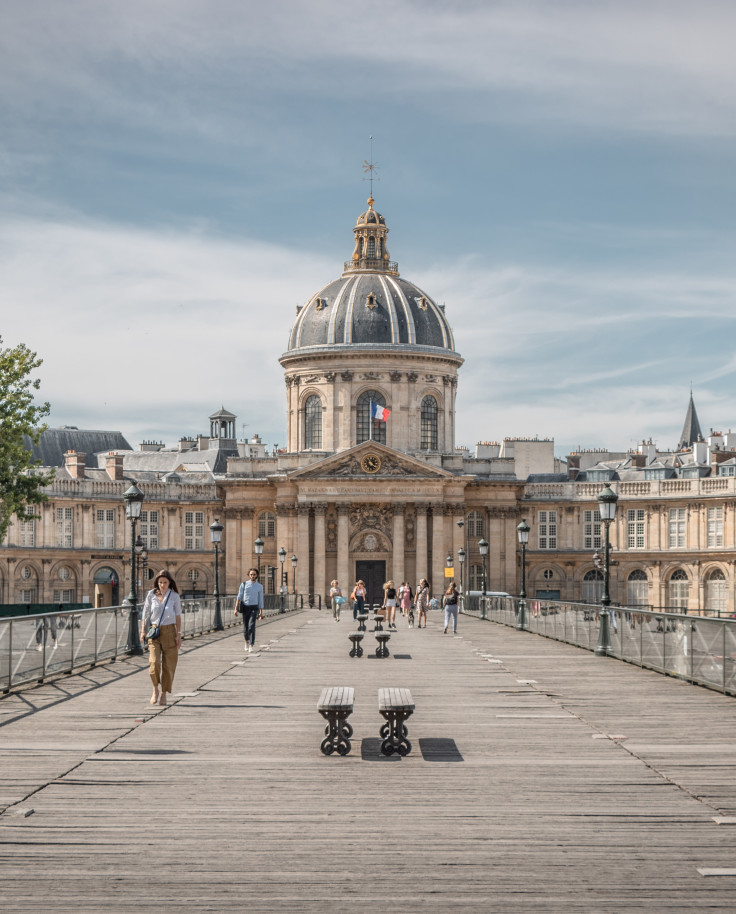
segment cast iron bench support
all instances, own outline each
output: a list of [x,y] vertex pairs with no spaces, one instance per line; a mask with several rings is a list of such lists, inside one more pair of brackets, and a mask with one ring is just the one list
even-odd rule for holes
[[349,654],[352,657],[361,657],[364,652],[361,643],[364,637],[364,632],[358,631],[356,632],[351,632],[348,637],[352,644]]
[[391,634],[387,632],[380,631],[376,633],[376,638],[378,645],[375,652],[377,657],[382,658],[388,657],[390,653],[388,646],[388,641],[390,640]]
[[329,755],[336,751],[340,755],[347,755],[351,748],[350,738],[353,734],[353,729],[347,719],[354,709],[354,689],[349,687],[330,687],[323,689],[318,704],[318,712],[328,721],[328,725],[325,729],[325,738],[321,744],[321,750],[324,754]]
[[415,706],[409,689],[399,688],[383,688],[378,690],[378,702],[379,712],[387,722],[381,726],[380,735],[383,740],[381,747],[381,754],[389,756],[395,752],[402,756],[408,755],[411,751],[411,744],[408,739],[408,729],[404,723],[414,712]]
[[358,631],[365,632],[366,630],[366,622],[369,618],[369,615],[366,613],[359,613],[356,618],[359,624]]

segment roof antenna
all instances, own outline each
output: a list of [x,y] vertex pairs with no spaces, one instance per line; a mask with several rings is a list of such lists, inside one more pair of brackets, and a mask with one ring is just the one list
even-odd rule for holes
[[373,137],[371,134],[370,139],[370,161],[364,159],[363,168],[363,172],[369,176],[363,179],[364,181],[369,180],[370,182],[370,196],[372,201],[373,195],[373,180],[380,181],[380,178],[375,177],[375,173],[378,169],[378,163],[374,163],[373,158]]

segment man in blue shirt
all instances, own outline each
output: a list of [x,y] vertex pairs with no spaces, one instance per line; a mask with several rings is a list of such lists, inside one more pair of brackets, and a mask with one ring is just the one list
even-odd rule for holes
[[261,619],[264,606],[264,589],[258,580],[259,574],[257,569],[251,568],[248,574],[248,579],[242,582],[239,589],[235,606],[235,615],[240,611],[243,617],[245,642],[244,651],[251,653],[255,639],[256,619]]

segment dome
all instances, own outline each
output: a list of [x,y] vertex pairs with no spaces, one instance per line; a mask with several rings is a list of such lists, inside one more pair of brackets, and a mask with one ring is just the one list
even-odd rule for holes
[[345,263],[342,277],[331,282],[317,292],[300,308],[290,334],[289,351],[329,347],[426,347],[454,352],[454,338],[442,306],[437,305],[423,290],[399,276],[398,265],[390,260],[386,244],[387,229],[384,217],[373,209],[374,200],[368,198],[369,209],[358,217],[355,227],[355,247],[352,259]]

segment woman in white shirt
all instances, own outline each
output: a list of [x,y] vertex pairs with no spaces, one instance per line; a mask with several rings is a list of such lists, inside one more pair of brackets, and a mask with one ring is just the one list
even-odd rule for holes
[[166,695],[172,691],[174,675],[178,660],[178,654],[181,644],[181,603],[176,583],[168,570],[160,570],[153,580],[153,589],[148,593],[144,604],[141,634],[141,640],[145,642],[146,633],[151,625],[158,626],[160,631],[159,638],[148,640],[149,654],[149,672],[153,685],[153,692],[150,700],[151,704],[167,705]]

